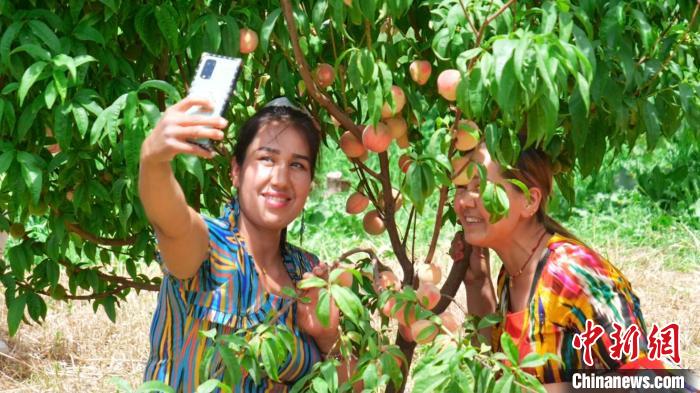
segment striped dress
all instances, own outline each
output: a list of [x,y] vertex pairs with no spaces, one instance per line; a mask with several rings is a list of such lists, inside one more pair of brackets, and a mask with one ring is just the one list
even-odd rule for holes
[[[613,370],[621,368],[637,368],[631,363],[661,368],[663,363],[649,361],[646,357],[648,350],[647,331],[640,307],[639,300],[633,292],[630,284],[620,271],[609,262],[581,243],[555,234],[549,241],[543,256],[538,264],[530,293],[530,300],[525,310],[513,313],[509,312],[509,278],[502,267],[497,282],[498,309],[506,318],[494,329],[493,344],[495,350],[500,351],[500,335],[504,329],[512,335],[518,347],[521,360],[529,353],[551,353],[561,356],[562,363],[551,361],[530,371],[543,383],[570,382],[574,371],[591,368],[583,362],[583,351],[574,348],[573,341],[575,335],[586,330],[586,321],[590,320],[604,329],[603,334],[591,348],[593,368]],[[620,360],[613,359],[608,350],[613,342],[611,335],[614,331],[614,321],[626,328],[636,324],[640,329],[638,361],[630,363],[623,351]]]
[[[222,361],[218,352],[212,360],[211,370],[215,374],[202,377],[199,372],[205,351],[214,344],[211,340],[200,336],[199,331],[215,329],[218,335],[232,334],[238,330],[252,328],[266,319],[269,313],[282,309],[289,300],[266,292],[260,283],[252,256],[247,252],[245,242],[239,237],[237,223],[239,212],[236,200],[226,205],[222,218],[216,219],[204,217],[209,230],[209,258],[203,262],[195,276],[186,280],[179,280],[165,271],[150,331],[150,352],[143,380],[160,380],[182,392],[194,392],[199,384],[210,378],[223,379]],[[286,326],[295,334],[295,349],[279,371],[281,384],[265,379],[257,387],[251,377],[244,377],[242,385],[233,387],[235,392],[285,392],[300,378],[310,371],[313,365],[322,358],[313,338],[298,330],[296,320],[296,303],[278,321]],[[293,282],[301,280],[303,273],[311,271],[318,261],[315,256],[287,243],[282,247],[284,264]]]

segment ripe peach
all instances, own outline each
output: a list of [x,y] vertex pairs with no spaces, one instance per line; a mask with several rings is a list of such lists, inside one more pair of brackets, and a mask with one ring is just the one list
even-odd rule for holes
[[306,294],[310,298],[310,302],[306,303],[300,302],[297,309],[297,315],[299,327],[305,332],[313,336],[319,336],[323,334],[333,334],[337,331],[340,321],[339,309],[331,298],[330,307],[330,311],[329,326],[324,326],[317,317],[316,308],[319,296],[320,288],[310,288]]
[[340,274],[336,280],[336,283],[341,286],[346,287],[351,287],[354,279],[353,275],[350,271],[346,270]]
[[406,155],[408,154],[405,154],[401,155],[398,161],[398,162],[399,167],[403,173],[407,173],[408,170],[413,161],[410,156]]
[[369,234],[374,235],[378,235],[384,232],[385,226],[383,220],[381,219],[377,210],[372,210],[365,215],[363,219],[363,226],[365,231]]
[[73,190],[68,190],[66,194],[66,199],[71,202],[72,202],[74,197],[74,193]]
[[394,116],[396,117],[391,117],[384,120],[385,123],[388,127],[393,138],[397,139],[407,134],[408,128],[407,123],[404,118],[399,116]]
[[396,142],[400,149],[407,149],[410,145],[408,134],[396,139]]
[[420,281],[437,285],[440,281],[442,277],[442,273],[439,267],[433,264],[423,264],[418,266],[417,271],[418,276]]
[[390,297],[381,309],[381,312],[384,316],[389,317],[393,316],[391,312],[396,303],[396,300]]
[[449,101],[455,101],[457,96],[457,88],[459,84],[461,79],[461,75],[459,71],[455,69],[449,69],[441,72],[438,77],[437,81],[438,91],[439,94]]
[[332,85],[335,78],[335,73],[334,68],[330,64],[324,63],[320,63],[317,67],[315,71],[315,79],[317,83],[321,89],[325,89],[327,87]]
[[243,54],[247,54],[255,51],[258,45],[258,36],[256,32],[246,28],[242,28],[244,29],[240,29],[240,52]]
[[[458,157],[452,159],[451,162],[453,170],[453,177],[452,182],[456,185],[467,185],[471,180],[473,173],[469,173],[468,167],[469,157]],[[456,171],[461,171],[456,176],[455,175]]]
[[451,313],[447,311],[445,311],[439,315],[440,318],[444,327],[449,331],[453,333],[457,332],[458,328],[459,330],[460,325],[457,321],[456,317]]
[[[395,202],[395,210],[397,210],[401,208],[403,203],[403,198],[399,190],[395,189],[392,189],[392,196]],[[383,192],[379,192],[377,199],[378,205],[381,209],[384,209],[384,199]]]
[[[395,316],[399,323],[399,325],[411,326],[416,320],[416,310],[413,304],[408,303],[404,303],[404,305],[399,308],[396,313]],[[408,307],[408,313],[406,310]]]
[[[369,157],[368,151],[365,149],[364,153],[359,157],[357,158],[360,162],[364,162],[363,163],[367,161]],[[364,149],[364,146],[363,147]]]
[[416,292],[418,300],[420,304],[428,309],[433,309],[437,305],[440,300],[441,296],[440,291],[438,287],[428,282],[421,282],[420,286]]
[[360,192],[354,192],[348,199],[346,203],[346,212],[349,214],[358,214],[365,210],[369,203],[369,199]]
[[392,271],[384,271],[380,273],[379,272],[379,276],[377,284],[378,292],[389,289],[400,290],[401,286],[401,283],[396,276]]
[[424,85],[428,81],[431,74],[432,69],[431,65],[428,61],[424,60],[416,60],[411,63],[409,67],[409,72],[411,77],[416,83],[420,85]]
[[[59,144],[55,143],[57,144],[52,144],[47,147],[47,149],[53,156],[61,151]],[[53,137],[54,135],[52,129],[48,127],[45,127],[45,132],[47,137]]]
[[381,118],[388,118],[400,113],[404,106],[406,101],[405,95],[402,89],[398,86],[395,85],[391,87],[391,93],[394,101],[395,109],[392,110],[391,105],[387,102],[384,103],[381,112]]
[[379,122],[376,126],[368,125],[364,130],[362,136],[362,140],[364,147],[368,150],[378,153],[383,152],[387,150],[392,140],[391,134],[388,127],[383,122]]
[[399,324],[398,327],[399,334],[407,341],[409,342],[414,341],[411,328],[402,324]]
[[433,322],[426,320],[419,320],[411,325],[411,334],[415,341],[419,344],[426,344],[431,342],[437,336],[438,330],[437,326]]
[[479,133],[479,128],[477,124],[471,120],[460,120],[452,136],[456,139],[455,143],[455,147],[457,150],[464,151],[470,150],[478,145],[480,136]]
[[357,158],[362,156],[366,152],[365,148],[359,139],[350,131],[346,131],[341,135],[339,142],[340,147],[347,157],[352,158]]

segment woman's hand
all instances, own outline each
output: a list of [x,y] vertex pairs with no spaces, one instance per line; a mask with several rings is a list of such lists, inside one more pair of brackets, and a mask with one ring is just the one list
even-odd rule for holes
[[[458,231],[455,235],[452,241],[449,253],[455,263],[467,263],[469,264],[463,281],[467,284],[483,281],[490,276],[489,250],[484,248],[468,245],[464,239],[464,232]],[[469,256],[468,261],[465,255]]]
[[208,100],[202,98],[186,97],[166,110],[153,130],[143,143],[141,150],[141,163],[166,163],[171,161],[175,155],[182,153],[195,155],[204,158],[211,158],[216,154],[187,141],[202,138],[209,138],[217,141],[223,139],[224,134],[221,130],[227,126],[227,121],[221,117],[190,114],[186,112],[194,106],[199,106],[206,110],[213,108]]
[[[320,288],[311,288],[301,294],[310,298],[310,302],[306,303],[299,302],[297,306],[297,320],[300,330],[308,334],[313,337],[320,350],[324,353],[328,353],[333,347],[339,337],[339,333],[338,329],[340,321],[340,314],[339,310],[332,299],[330,301],[330,306],[329,323],[328,327],[323,326],[319,320],[316,313],[316,307],[318,303]],[[311,273],[305,273],[304,278],[311,276],[317,276],[327,281],[330,268],[327,264],[320,264],[315,267]]]

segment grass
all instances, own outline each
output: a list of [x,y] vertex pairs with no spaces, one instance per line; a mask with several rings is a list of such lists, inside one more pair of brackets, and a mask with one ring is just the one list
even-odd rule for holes
[[[661,209],[660,204],[636,189],[614,188],[614,177],[622,167],[643,171],[650,166],[639,162],[646,157],[625,156],[622,164],[607,164],[606,171],[595,180],[581,180],[577,189],[577,207],[569,209],[560,199],[554,202],[556,217],[589,244],[619,267],[631,282],[640,299],[648,327],[655,323],[661,326],[673,322],[679,323],[681,331],[681,356],[684,367],[700,369],[700,316],[694,312],[700,305],[695,289],[700,281],[700,228],[697,218],[689,211]],[[155,293],[132,293],[119,310],[117,324],[112,324],[103,312],[94,313],[91,305],[84,303],[64,304],[48,299],[49,311],[46,322],[40,326],[23,325],[15,337],[9,339],[5,323],[0,323],[0,340],[6,341],[10,348],[9,356],[0,356],[0,392],[30,392],[115,391],[115,386],[109,382],[113,376],[121,377],[133,386],[139,384],[148,352],[148,333],[155,300]],[[332,260],[345,250],[360,246],[375,247],[385,263],[396,266],[387,235],[371,236],[364,233],[360,216],[349,217],[344,212],[345,200],[351,191],[325,196],[322,181],[328,171],[340,170],[346,179],[353,179],[345,160],[327,153],[317,176],[319,182],[305,211],[303,247],[316,253],[324,260]],[[428,203],[416,232],[416,259],[420,260],[425,254],[434,223],[437,199],[435,195]],[[435,262],[445,270],[449,269],[450,262],[447,252],[455,227],[448,222],[441,233]],[[292,242],[299,244],[301,224],[299,220],[290,227],[289,236]],[[404,207],[398,215],[402,228],[409,213]],[[0,306],[0,321],[6,321],[6,308]],[[152,275],[160,274],[153,264],[146,272]],[[464,288],[455,297],[464,303]],[[459,316],[459,309],[453,305],[450,309]],[[495,260],[494,269],[500,265]],[[667,155],[665,161],[672,162]]]

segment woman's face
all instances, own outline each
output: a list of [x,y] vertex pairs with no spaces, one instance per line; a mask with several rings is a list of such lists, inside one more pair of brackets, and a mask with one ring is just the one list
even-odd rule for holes
[[234,161],[232,167],[232,178],[237,189],[242,214],[253,224],[261,228],[280,231],[285,228],[301,213],[311,188],[312,178],[312,165],[310,148],[300,132],[288,124],[272,121],[263,126],[258,132],[247,149],[244,163],[240,166]]
[[510,205],[509,211],[507,216],[494,223],[489,223],[490,215],[484,206],[479,190],[480,179],[478,174],[474,176],[469,184],[457,188],[455,196],[454,207],[465,234],[465,239],[469,244],[480,247],[497,248],[512,239],[519,225],[523,220],[531,218],[533,213],[524,194],[501,175],[501,166],[492,159],[484,143],[482,144],[472,153],[471,160],[484,165],[487,171],[487,179],[495,183],[503,185],[506,191]]

